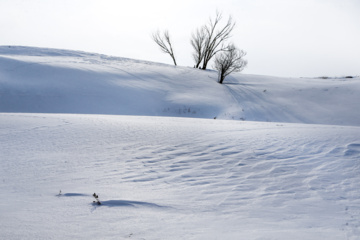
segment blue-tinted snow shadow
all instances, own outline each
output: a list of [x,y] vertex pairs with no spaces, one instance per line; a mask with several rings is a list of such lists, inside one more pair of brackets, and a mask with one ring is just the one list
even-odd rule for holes
[[344,154],[346,156],[356,156],[360,155],[360,144],[358,143],[352,143],[347,146],[347,149]]
[[120,200],[109,200],[105,201],[101,201],[101,205],[96,204],[98,203],[94,203],[92,204],[98,206],[115,207],[142,207],[161,208],[167,208],[166,206],[162,206],[157,204],[146,202],[138,201]]
[[[158,208],[170,208],[167,206],[163,206],[153,203],[140,201],[122,200],[111,200],[103,201],[100,199],[101,204],[100,205],[95,201],[93,201],[91,205],[101,207],[101,206],[112,207],[139,207]],[[55,196],[59,197],[94,197],[90,194],[74,193],[62,193]]]
[[90,194],[74,193],[62,193],[64,194],[59,194],[55,196],[62,197],[82,197],[86,196],[86,197],[90,196]]

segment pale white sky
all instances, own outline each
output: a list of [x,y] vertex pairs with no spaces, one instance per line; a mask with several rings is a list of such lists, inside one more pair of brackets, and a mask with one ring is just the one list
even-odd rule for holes
[[252,74],[298,77],[360,75],[360,0],[178,0],[174,1],[168,0],[6,0],[0,0],[0,45],[17,45],[56,48],[87,51],[110,55],[172,64],[171,58],[160,51],[151,38],[152,31],[168,29],[173,40],[178,65],[187,66],[194,66],[191,54],[190,36],[193,31],[208,21],[209,17],[214,16],[217,9],[224,14],[224,23],[229,14],[238,23],[233,33],[232,42],[247,52],[248,67],[242,72]]

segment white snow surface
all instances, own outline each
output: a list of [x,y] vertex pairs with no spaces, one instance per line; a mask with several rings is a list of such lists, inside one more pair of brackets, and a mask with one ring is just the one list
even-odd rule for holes
[[[360,78],[306,79],[294,79],[238,74],[231,75],[222,86],[216,82],[216,72],[73,51],[9,46],[0,48],[0,188],[2,193],[0,227],[0,239],[285,239],[360,239],[360,115],[359,102]],[[98,194],[102,205],[94,204],[93,193]]]
[[109,114],[126,115],[162,116],[209,118],[260,121],[328,124],[360,126],[360,78],[334,78],[330,79],[284,78],[242,74],[238,73],[229,76],[223,85],[217,83],[217,72],[209,70],[205,71],[188,67],[177,67],[169,65],[74,51],[25,47],[2,46],[0,50],[0,112],[64,113]]

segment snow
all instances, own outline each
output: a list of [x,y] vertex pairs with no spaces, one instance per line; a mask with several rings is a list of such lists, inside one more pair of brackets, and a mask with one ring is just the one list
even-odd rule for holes
[[[360,164],[359,78],[307,79],[291,79],[263,76],[235,74],[228,78],[225,85],[216,84],[216,72],[73,51],[22,47],[0,47],[0,187],[2,191],[0,233],[3,239],[256,239],[360,239]],[[93,192],[99,195],[101,205],[94,204]]]
[[0,50],[0,112],[65,113],[107,114],[124,115],[161,116],[208,118],[259,121],[303,123],[360,126],[360,101],[360,77],[350,79],[344,78],[331,79],[305,78],[284,78],[239,74],[230,75],[223,85],[217,84],[217,74],[214,70],[204,71],[190,67],[181,67],[88,53],[64,50],[23,47],[10,47],[2,46]]

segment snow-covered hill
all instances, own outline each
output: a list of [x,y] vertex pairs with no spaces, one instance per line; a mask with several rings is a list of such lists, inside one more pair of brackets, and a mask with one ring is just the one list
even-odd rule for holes
[[[309,79],[294,79],[238,74],[231,75],[223,86],[216,82],[216,72],[73,51],[22,47],[0,47],[0,239],[135,239],[139,240],[168,239],[243,239],[252,240],[266,239],[301,240],[305,239],[360,240],[360,139],[359,78]],[[102,205],[93,204],[93,192],[98,194]]]
[[2,46],[0,50],[0,112],[64,113],[112,114],[129,115],[192,117],[280,122],[350,125],[360,126],[360,78],[315,79],[297,78],[284,78],[239,74],[234,74],[227,78],[224,85],[217,84],[217,73],[213,71],[204,71],[187,67],[181,67],[81,52],[64,50]]
[[[2,195],[0,206],[0,231],[2,239],[221,239],[298,239],[334,239],[360,239],[360,164],[360,127],[352,127],[220,120],[134,116],[38,114],[20,114],[2,113],[0,118],[0,187]],[[94,192],[98,194],[102,205],[92,204]]]

